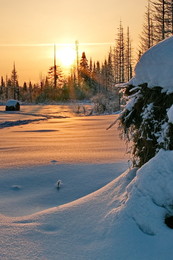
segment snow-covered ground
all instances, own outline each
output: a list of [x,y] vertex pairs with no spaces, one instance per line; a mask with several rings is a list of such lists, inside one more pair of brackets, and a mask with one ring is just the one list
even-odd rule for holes
[[[71,108],[67,109],[67,107],[61,106],[57,108],[57,106],[25,106],[21,108],[20,113],[16,112],[4,112],[2,107],[0,114],[0,132],[1,130],[0,141],[1,145],[0,152],[0,159],[1,157],[0,167],[8,167],[32,165],[50,164],[57,162],[61,164],[68,163],[95,163],[108,163],[121,162],[125,157],[124,145],[119,138],[119,132],[113,129],[106,131],[107,128],[117,116],[115,115],[108,116],[74,117],[71,112],[71,117],[67,117]],[[61,108],[63,112],[59,112]]]
[[[55,106],[50,107],[52,116],[45,111],[45,107],[39,107],[36,112],[34,106],[21,108],[21,112],[5,113],[1,109],[0,116],[0,209],[0,259],[5,260],[94,260],[139,260],[166,260],[173,259],[172,242],[173,231],[164,224],[165,215],[172,212],[173,191],[172,158],[173,152],[160,151],[158,155],[140,169],[128,169],[128,158],[125,154],[125,144],[120,140],[118,131],[115,126],[106,132],[106,128],[116,119],[117,115],[101,116],[60,118],[54,110]],[[57,189],[57,181],[60,181],[60,187]]]

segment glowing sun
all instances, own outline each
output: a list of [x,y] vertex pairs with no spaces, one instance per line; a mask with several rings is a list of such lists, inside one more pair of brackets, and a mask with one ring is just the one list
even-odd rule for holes
[[57,51],[57,55],[56,53],[58,59],[59,59],[60,62],[63,67],[70,67],[74,62],[76,58],[76,53],[74,48],[72,47],[74,46],[62,46],[64,47],[60,47]]

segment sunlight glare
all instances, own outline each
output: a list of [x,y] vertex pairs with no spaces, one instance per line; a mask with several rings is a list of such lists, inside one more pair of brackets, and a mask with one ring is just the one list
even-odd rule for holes
[[70,67],[74,62],[76,58],[76,54],[74,46],[63,46],[58,49],[57,50],[57,57],[63,67]]

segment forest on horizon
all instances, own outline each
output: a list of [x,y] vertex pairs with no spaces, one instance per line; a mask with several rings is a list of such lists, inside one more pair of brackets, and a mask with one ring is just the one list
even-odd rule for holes
[[46,77],[36,84],[31,81],[28,83],[24,81],[21,86],[18,81],[18,72],[14,63],[11,76],[5,78],[1,77],[0,88],[0,100],[4,101],[8,99],[17,99],[23,102],[37,103],[53,101],[79,100],[90,99],[94,96],[100,94],[104,95],[109,98],[114,98],[118,93],[118,89],[116,88],[116,84],[127,82],[133,76],[135,63],[140,59],[141,55],[151,47],[161,41],[173,34],[173,0],[155,0],[151,1],[148,1],[144,16],[143,28],[139,36],[139,42],[138,49],[134,51],[133,44],[130,29],[128,26],[125,30],[121,20],[116,35],[115,46],[111,48],[105,60],[101,63],[98,61],[88,60],[87,53],[83,52],[81,57],[77,57],[76,63],[71,70],[70,75],[64,77],[61,67],[56,65],[56,61],[48,70]]

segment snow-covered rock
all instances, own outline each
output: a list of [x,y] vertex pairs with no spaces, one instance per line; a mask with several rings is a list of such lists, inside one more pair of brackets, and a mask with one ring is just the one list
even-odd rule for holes
[[129,82],[129,84],[136,86],[146,83],[147,83],[150,88],[158,86],[162,87],[164,92],[172,93],[173,91],[173,70],[172,72],[173,64],[173,36],[170,37],[162,41],[158,44],[154,46],[144,53],[141,58],[137,64],[135,68],[135,75]]
[[11,99],[7,101],[6,106],[6,111],[19,111],[20,109],[20,102],[16,100]]

